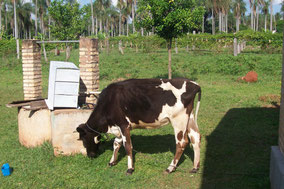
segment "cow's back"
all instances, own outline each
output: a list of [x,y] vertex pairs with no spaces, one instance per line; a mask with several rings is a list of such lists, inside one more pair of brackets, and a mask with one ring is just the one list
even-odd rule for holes
[[117,124],[127,117],[133,123],[139,124],[139,122],[150,123],[157,121],[159,116],[163,110],[163,106],[172,107],[179,105],[180,108],[187,108],[188,106],[193,100],[197,92],[200,91],[200,87],[196,84],[187,79],[174,79],[170,80],[166,79],[132,79],[111,84],[106,88],[102,92],[99,99],[97,108],[101,108],[111,122],[110,124]]

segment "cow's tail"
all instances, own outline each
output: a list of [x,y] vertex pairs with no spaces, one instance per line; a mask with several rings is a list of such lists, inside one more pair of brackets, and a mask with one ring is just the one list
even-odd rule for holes
[[195,118],[194,121],[195,119],[195,123],[197,126],[197,121],[198,113],[200,105],[201,97],[201,89],[199,86],[199,89],[197,93],[198,93],[198,99],[196,108],[195,113]]

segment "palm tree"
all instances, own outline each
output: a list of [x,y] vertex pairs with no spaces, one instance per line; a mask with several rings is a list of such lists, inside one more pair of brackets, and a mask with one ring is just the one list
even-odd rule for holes
[[31,17],[32,7],[31,3],[27,2],[26,2],[23,0],[19,0],[16,7],[17,15],[18,19],[19,33],[20,34],[19,37],[22,38],[28,38],[28,33],[30,32],[30,28],[32,27]]
[[236,31],[237,33],[239,31],[239,27],[241,19],[240,20],[242,13],[243,15],[246,11],[246,7],[245,7],[246,5],[244,1],[242,0],[235,0],[233,4],[233,11],[236,18]]
[[111,36],[114,37],[116,32],[115,27],[116,29],[116,23],[120,22],[119,21],[119,14],[116,9],[115,7],[111,6],[109,10],[110,21],[111,31]]
[[126,6],[126,2],[123,0],[118,0],[117,5],[117,6],[119,10],[119,37],[121,34],[122,28],[121,24],[122,20],[122,11]]
[[46,12],[48,7],[46,3],[46,0],[38,0],[39,9],[38,10],[40,17],[40,25],[41,33],[45,35],[45,30],[44,19],[44,15]]
[[211,12],[212,27],[212,33],[214,36],[215,32],[215,26],[214,11],[214,0],[206,0],[205,2],[205,6],[208,11]]
[[266,2],[265,0],[262,8],[262,13],[263,13],[265,17],[264,24],[264,29],[266,33],[267,27],[267,15],[269,11],[269,7],[270,3],[268,0]]

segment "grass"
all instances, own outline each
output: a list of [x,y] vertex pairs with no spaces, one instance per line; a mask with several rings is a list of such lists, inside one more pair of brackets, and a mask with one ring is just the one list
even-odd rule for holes
[[[202,87],[202,98],[198,121],[202,136],[201,155],[201,167],[198,174],[189,174],[193,164],[193,148],[187,147],[176,172],[166,176],[162,173],[167,167],[174,156],[175,144],[172,127],[168,125],[158,130],[133,130],[132,135],[133,146],[135,151],[135,173],[131,176],[126,176],[127,161],[123,147],[120,149],[119,164],[112,168],[106,167],[112,155],[112,141],[106,142],[100,149],[102,155],[92,160],[82,155],[54,157],[52,146],[48,143],[36,148],[29,149],[20,145],[18,141],[17,116],[17,109],[6,108],[5,104],[15,100],[23,100],[21,64],[11,56],[7,58],[0,69],[0,164],[9,163],[14,170],[11,176],[7,177],[0,176],[0,188],[141,188],[257,188],[269,188],[269,170],[270,146],[278,144],[278,131],[279,109],[270,107],[270,101],[259,100],[268,95],[280,95],[281,65],[281,54],[249,54],[241,55],[236,58],[226,54],[190,54],[180,50],[178,55],[173,53],[173,75],[191,78],[197,81]],[[100,55],[100,89],[119,79],[134,78],[158,78],[167,76],[167,55],[166,50],[153,51],[148,53],[125,50],[125,55],[121,55],[115,49],[109,54],[103,51]],[[258,72],[259,82],[250,84],[236,81],[238,77],[244,76],[251,66]],[[43,62],[43,96],[47,96],[48,63]],[[78,50],[74,50],[69,61],[78,63]],[[57,57],[50,53],[49,60],[64,60],[64,55]]]

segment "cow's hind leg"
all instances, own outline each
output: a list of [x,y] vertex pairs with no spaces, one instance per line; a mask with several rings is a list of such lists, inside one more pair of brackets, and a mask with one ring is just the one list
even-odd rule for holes
[[196,173],[198,171],[200,164],[200,149],[201,135],[200,135],[198,127],[194,120],[193,116],[191,115],[188,125],[188,137],[189,137],[193,147],[194,153],[194,165],[192,171],[191,169],[191,173]]
[[109,163],[109,166],[113,166],[117,164],[117,162],[118,152],[122,144],[122,138],[115,138],[113,145],[113,154],[111,159]]
[[176,170],[177,165],[179,160],[185,149],[185,148],[189,142],[187,135],[188,135],[187,126],[188,116],[184,114],[182,114],[178,116],[174,118],[176,119],[171,120],[171,122],[174,128],[175,133],[176,147],[176,152],[174,158],[169,166],[166,170],[166,173],[170,173]]

